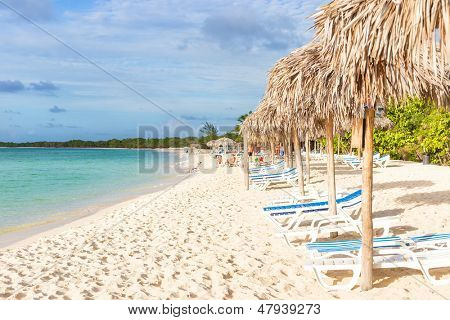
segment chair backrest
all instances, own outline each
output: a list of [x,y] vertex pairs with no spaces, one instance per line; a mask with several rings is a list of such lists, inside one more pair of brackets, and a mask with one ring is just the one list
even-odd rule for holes
[[418,242],[433,241],[446,240],[450,240],[450,233],[433,233],[435,234],[430,234],[418,236],[413,236],[408,238],[415,242],[418,243]]
[[270,173],[262,174],[252,175],[249,177],[253,180],[273,179],[278,178],[297,174],[296,168],[289,168],[277,173]]
[[251,168],[249,171],[252,173],[257,173],[263,171],[267,171],[280,169],[284,167],[284,161],[279,162],[279,163],[267,166],[263,166],[254,168]]
[[[355,240],[347,240],[324,242],[316,242],[308,243],[305,247],[309,250],[313,250],[324,253],[325,252],[353,251],[357,251],[360,250],[362,244],[360,239]],[[397,248],[401,246],[401,238],[397,236],[391,236],[387,237],[381,237],[373,239],[373,249],[390,248]]]
[[[328,208],[328,201],[312,201],[312,202],[292,204],[291,205],[271,206],[263,208],[264,211],[272,211],[285,210],[300,209],[302,208],[314,210],[321,207],[324,209]],[[360,198],[362,194],[362,190],[360,189],[356,191],[336,200],[337,205],[345,208],[347,204],[353,206],[359,202],[360,202]]]

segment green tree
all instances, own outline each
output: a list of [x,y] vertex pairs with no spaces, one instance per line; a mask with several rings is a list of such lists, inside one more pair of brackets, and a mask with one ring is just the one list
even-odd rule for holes
[[413,161],[421,160],[424,153],[429,154],[433,163],[445,165],[450,165],[449,155],[450,151],[449,143],[450,127],[450,113],[441,108],[436,107],[433,103],[415,98],[409,98],[398,104],[390,103],[387,109],[387,117],[395,123],[394,128],[387,130],[375,130],[374,139],[375,149],[383,154],[389,153],[392,158]]
[[200,132],[203,136],[209,140],[212,140],[217,139],[218,135],[218,131],[217,127],[213,124],[209,122],[205,122],[202,127],[201,126]]

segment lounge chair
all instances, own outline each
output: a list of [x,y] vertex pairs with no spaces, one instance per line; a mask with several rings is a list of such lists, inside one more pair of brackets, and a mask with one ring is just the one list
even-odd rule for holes
[[362,169],[363,163],[363,161],[359,159],[357,159],[353,160],[344,162],[351,167],[356,170],[358,170]]
[[[264,207],[263,210],[268,219],[273,222],[279,232],[282,232],[294,229],[300,227],[305,223],[312,220],[317,217],[319,218],[329,216],[328,209],[329,209],[328,202],[324,200],[322,201],[316,201],[286,205],[280,205]],[[339,208],[347,209],[347,210],[351,215],[359,209],[361,205],[361,190],[358,190],[336,200],[337,206]]]
[[390,159],[390,155],[386,155],[382,157],[381,157],[378,159],[374,159],[374,166],[380,167],[382,168],[386,168],[388,166]]
[[[319,201],[326,201],[328,196],[328,192],[323,192],[317,189],[311,184],[305,184],[304,189],[305,187],[305,195],[301,196],[299,193],[299,188],[297,187],[291,188],[286,190],[286,194],[278,199],[273,200],[266,206],[272,206],[287,205],[296,204],[304,202]],[[345,196],[351,192],[345,190],[337,189],[336,192],[337,197],[340,198]]]
[[[382,157],[381,158],[379,153],[378,153],[374,155],[373,159],[373,163],[374,167],[386,167],[388,162],[391,156],[387,155]],[[359,159],[355,158],[357,159],[350,159],[344,160],[344,163],[356,170],[358,170],[362,169],[363,165],[363,159]]]
[[[430,273],[430,269],[446,268],[450,267],[450,258],[449,235],[443,239],[437,239],[439,235],[412,237],[407,239],[403,239],[399,237],[390,237],[374,238],[373,247],[374,251],[373,260],[373,268],[406,268],[415,269],[421,271],[426,280],[433,285],[442,285],[450,283],[450,279],[437,280]],[[343,240],[345,241],[325,242],[316,242],[308,244],[307,246],[311,259],[304,267],[312,270],[321,286],[328,290],[350,290],[355,286],[360,276],[362,264],[361,259],[361,240]],[[351,279],[348,283],[340,285],[328,285],[325,280],[329,277],[323,273],[333,270],[343,271],[347,270],[353,273]]]
[[[342,208],[338,208],[337,215],[322,215],[313,219],[309,225],[294,228],[280,232],[279,236],[282,236],[290,247],[299,248],[303,248],[303,246],[294,245],[294,239],[301,239],[306,240],[308,239],[313,242],[316,241],[319,236],[324,234],[328,235],[333,232],[341,234],[350,232],[354,232],[362,235],[362,222],[360,214],[355,219]],[[383,230],[382,237],[387,237],[390,233],[392,227],[399,226],[400,222],[399,217],[382,217],[373,219],[373,228]],[[358,211],[360,212],[360,207]]]
[[279,163],[271,165],[266,166],[262,166],[251,168],[250,167],[249,172],[252,176],[254,174],[256,175],[261,174],[274,173],[283,170],[285,166],[285,162],[284,161],[280,161]]
[[253,175],[249,177],[251,184],[252,188],[263,191],[267,189],[270,186],[278,184],[287,184],[290,186],[295,187],[298,177],[297,168],[290,168],[278,173],[267,174]]

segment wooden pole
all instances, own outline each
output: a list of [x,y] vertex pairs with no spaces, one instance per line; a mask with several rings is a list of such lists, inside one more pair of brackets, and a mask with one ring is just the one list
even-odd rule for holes
[[362,185],[362,266],[361,275],[362,279],[361,288],[364,291],[370,290],[373,285],[373,233],[372,210],[373,173],[373,133],[375,113],[374,108],[370,108],[365,111],[364,147],[363,160]]
[[284,158],[285,164],[287,168],[290,168],[290,166],[288,158],[288,148],[287,139],[285,138],[283,142],[284,156]]
[[273,164],[275,161],[275,144],[273,140],[271,138],[270,142],[271,156],[271,163]]
[[337,153],[339,157],[340,154],[340,136],[338,133],[337,142]]
[[243,132],[243,161],[244,179],[244,183],[246,190],[249,190],[249,164],[248,145],[248,138],[246,132]]
[[300,139],[299,141],[298,129],[297,131],[296,129],[292,131],[292,136],[294,149],[296,164],[297,169],[298,173],[298,178],[299,192],[301,196],[305,196],[304,183],[304,176],[301,152]]
[[334,116],[330,115],[326,123],[326,139],[327,161],[328,185],[328,194],[329,212],[334,215],[337,214],[336,199],[335,171],[333,143],[333,117]]
[[306,150],[306,183],[309,184],[310,182],[310,146],[309,135],[307,132],[305,136]]
[[287,139],[288,149],[288,154],[289,168],[293,168],[292,149],[292,142],[289,134]]

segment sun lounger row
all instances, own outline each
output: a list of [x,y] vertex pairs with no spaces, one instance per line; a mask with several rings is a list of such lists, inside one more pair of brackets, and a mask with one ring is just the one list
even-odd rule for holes
[[[361,217],[360,213],[361,205],[361,189],[336,199],[338,211],[336,215],[330,215],[329,210],[328,201],[325,200],[283,205],[268,206],[262,209],[265,215],[275,226],[280,236],[284,237],[289,246],[294,247],[292,240],[306,240],[315,241],[320,235],[327,234],[334,232],[342,233],[351,232],[362,234],[361,227]],[[383,235],[388,235],[391,228],[398,225],[400,221],[397,217],[374,218],[374,229],[383,229]]]
[[[424,277],[430,284],[437,285],[441,285],[450,284],[450,279],[439,279],[432,276],[429,270],[450,267],[450,234],[435,234],[404,238],[396,237],[390,237],[374,238],[373,243],[373,268],[387,268],[391,269],[400,268],[404,268],[413,269],[421,271]],[[362,244],[360,240],[351,240],[347,241],[321,242],[314,242],[306,245],[311,259],[305,267],[312,270],[321,286],[328,290],[350,290],[355,286],[361,274],[362,262],[361,263]],[[326,281],[330,278],[325,273],[331,271],[352,271],[352,276],[350,281],[344,284],[331,284]]]
[[[361,169],[362,169],[363,164],[363,160],[358,158],[355,156],[344,156],[339,158],[340,161],[356,170]],[[390,160],[390,155],[386,155],[380,158],[380,154],[375,154],[373,159],[373,163],[374,167],[379,167],[383,168],[387,167],[388,164]]]
[[261,174],[274,172],[283,170],[285,166],[285,162],[284,161],[280,161],[279,163],[271,165],[265,166],[260,166],[252,168],[249,169],[249,173],[252,174]]
[[[348,193],[342,193],[337,199],[337,215],[331,215],[328,210],[328,201],[323,199],[304,203],[294,202],[287,203],[274,202],[263,209],[264,216],[274,224],[280,236],[293,248],[305,250],[309,254],[310,260],[305,267],[313,271],[320,285],[328,290],[351,290],[356,284],[361,274],[361,240],[347,240],[324,242],[316,242],[320,235],[327,235],[333,232],[341,233],[354,232],[362,235],[361,224],[361,189]],[[450,267],[450,234],[436,234],[404,238],[389,235],[392,228],[400,225],[399,217],[383,217],[373,219],[373,228],[383,230],[381,238],[374,238],[374,268],[409,268],[421,271],[427,281],[432,284],[449,284],[450,280],[439,280],[430,274],[430,269],[446,268]],[[351,280],[343,284],[334,284],[329,282],[326,272],[333,271],[352,271]],[[312,241],[304,245],[299,244],[298,240],[307,240]]]
[[251,187],[258,190],[266,190],[270,186],[278,184],[287,184],[290,186],[294,187],[298,179],[298,173],[296,168],[290,168],[277,173],[258,174],[249,176]]

